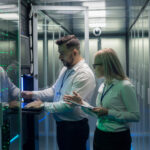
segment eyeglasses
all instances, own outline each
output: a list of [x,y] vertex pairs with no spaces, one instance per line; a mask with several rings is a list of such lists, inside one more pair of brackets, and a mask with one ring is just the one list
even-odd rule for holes
[[95,70],[95,68],[96,66],[101,65],[103,64],[94,64],[92,65]]

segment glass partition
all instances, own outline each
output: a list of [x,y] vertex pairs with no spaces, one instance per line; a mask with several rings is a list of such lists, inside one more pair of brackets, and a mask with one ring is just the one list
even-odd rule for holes
[[[74,10],[74,11],[69,10],[69,11],[50,10],[46,13],[50,15],[47,15],[40,11],[37,11],[37,23],[38,45],[37,49],[38,63],[38,89],[44,89],[48,87],[51,87],[55,82],[63,65],[59,59],[58,47],[56,44],[56,40],[65,35],[70,34],[74,34],[71,29],[72,25],[70,21],[72,18],[75,22],[77,19],[81,19],[83,22],[82,24],[84,29],[84,11],[78,10],[79,11]],[[39,115],[39,149],[42,150],[44,149],[47,150],[50,148],[54,150],[58,149],[56,141],[56,137],[55,122],[51,114],[45,112]],[[84,38],[81,39],[79,34],[80,32],[79,30],[76,36],[80,39],[81,43],[81,53],[83,57],[88,54],[88,50],[85,54],[85,42]],[[63,20],[64,25],[61,20]]]
[[[150,98],[149,90],[150,84],[150,71],[149,67],[150,61],[150,57],[149,59],[150,54],[149,43],[150,39],[149,35],[150,25],[149,21],[150,17],[149,10],[150,12],[150,6],[149,8],[150,3],[147,3],[146,7],[143,7],[147,2],[145,1],[141,1],[140,10],[142,7],[144,8],[143,9],[139,15],[139,11],[135,9],[132,8],[136,7],[136,9],[139,3],[139,0],[131,0],[132,4],[130,7],[130,22],[131,22],[135,21],[129,33],[130,34],[129,43],[129,64],[130,62],[129,69],[129,78],[131,78],[135,86],[137,94],[139,104],[140,108],[140,122],[135,124],[133,124],[131,132],[132,132],[132,148],[138,150],[145,150],[149,149],[150,145],[149,140],[150,142],[150,133],[149,135],[150,127]],[[132,18],[131,15],[137,17],[138,14],[139,16],[136,21],[135,18]]]
[[[56,24],[53,20],[39,11],[38,14],[38,86],[39,90],[44,89],[53,85],[57,78],[62,66],[61,62],[59,61],[59,57],[58,48],[56,44],[56,40],[62,36],[66,35],[68,33],[63,29],[62,29],[60,25]],[[43,149],[48,150],[51,146],[51,149],[57,149],[56,139],[55,126],[55,122],[50,114],[46,112],[43,112],[43,113],[39,115],[39,149]]]
[[58,58],[59,57],[56,43],[55,43],[57,39],[66,34],[66,31],[62,29],[60,25],[57,24],[52,20],[45,15],[40,12],[38,14],[38,80],[39,78],[38,85],[39,89],[45,88],[51,86],[56,80],[60,70],[62,67],[62,65]]
[[0,2],[0,149],[3,150],[20,150],[21,148],[21,132],[20,127],[21,129],[21,122],[20,124],[21,119],[20,102],[19,104],[20,96],[20,92],[19,87],[20,89],[20,54],[19,23],[19,0],[13,0],[9,1],[4,1]]

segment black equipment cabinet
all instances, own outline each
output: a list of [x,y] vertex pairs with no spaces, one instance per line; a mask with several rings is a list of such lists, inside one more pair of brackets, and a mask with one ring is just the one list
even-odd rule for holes
[[[30,108],[31,109],[23,108],[22,109],[22,149],[25,150],[39,150],[39,140],[38,142],[39,136],[39,125],[38,121],[39,115],[44,110],[40,109],[36,109]],[[23,78],[23,90],[26,91],[33,91],[33,77],[30,75],[26,75],[26,74],[22,76]],[[25,104],[33,101],[34,100],[28,99],[24,99],[24,102]]]
[[22,149],[25,150],[39,150],[39,127],[38,118],[39,114],[43,111],[38,109],[39,110],[32,109],[34,110],[28,109],[24,110],[23,108],[22,113],[22,142],[23,140],[22,145]]

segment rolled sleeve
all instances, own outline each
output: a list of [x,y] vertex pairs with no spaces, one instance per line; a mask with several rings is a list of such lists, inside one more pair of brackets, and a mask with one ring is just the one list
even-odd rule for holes
[[43,101],[52,101],[54,96],[54,87],[49,88],[44,90],[37,91],[33,91],[33,99],[41,99]]
[[64,102],[62,101],[60,102],[44,102],[44,105],[43,106],[46,111],[53,113],[60,113],[72,111],[72,107]]

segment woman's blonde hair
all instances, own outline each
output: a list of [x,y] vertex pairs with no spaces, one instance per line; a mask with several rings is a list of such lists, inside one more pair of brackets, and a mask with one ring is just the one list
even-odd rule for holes
[[105,48],[105,49],[100,50],[96,53],[95,58],[97,64],[99,64],[103,65],[104,69],[104,75],[106,78],[106,79],[111,81],[114,77],[115,78],[119,80],[127,79],[126,75],[125,74],[122,66],[116,53],[113,49],[109,48]]

